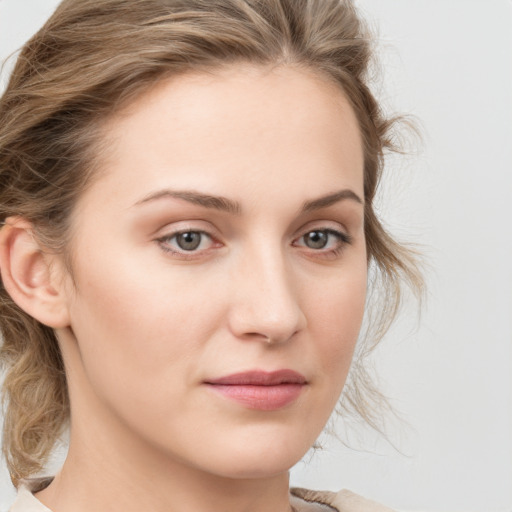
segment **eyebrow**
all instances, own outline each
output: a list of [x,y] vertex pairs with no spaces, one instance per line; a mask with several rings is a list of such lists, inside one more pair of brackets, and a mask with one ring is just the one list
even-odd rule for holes
[[[175,190],[165,189],[149,194],[134,204],[135,207],[146,203],[165,198],[179,199],[207,208],[222,211],[236,215],[240,215],[242,211],[241,205],[237,202],[222,196],[211,195],[191,190],[177,191]],[[362,199],[353,191],[349,189],[345,189],[332,193],[314,200],[306,201],[303,205],[302,212],[307,213],[329,207],[343,200],[351,200],[363,205]]]
[[136,206],[160,199],[167,198],[181,199],[193,204],[207,208],[214,209],[237,215],[241,214],[241,205],[237,202],[224,197],[211,195],[189,190],[183,191],[177,191],[166,189],[150,194],[134,204]]
[[353,191],[349,189],[343,189],[343,190],[321,197],[317,199],[305,202],[302,209],[303,212],[310,212],[329,207],[341,201],[346,200],[351,200],[363,205],[363,200]]

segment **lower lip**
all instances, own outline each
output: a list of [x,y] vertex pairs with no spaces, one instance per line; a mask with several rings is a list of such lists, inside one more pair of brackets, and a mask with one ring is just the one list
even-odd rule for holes
[[207,384],[210,388],[218,393],[251,409],[266,411],[278,410],[285,407],[295,401],[299,396],[305,384],[287,383],[266,386],[262,385],[225,385]]

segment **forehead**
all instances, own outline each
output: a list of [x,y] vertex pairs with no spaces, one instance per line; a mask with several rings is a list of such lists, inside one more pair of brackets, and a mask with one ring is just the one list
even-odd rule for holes
[[[137,179],[149,188],[172,186],[183,188],[209,187],[209,192],[226,194],[243,180],[257,189],[258,182],[266,181],[266,185],[278,188],[286,187],[286,180],[293,180],[295,186],[301,183],[314,195],[316,186],[320,196],[326,189],[350,186],[363,196],[363,154],[359,127],[354,113],[341,89],[329,81],[306,70],[289,67],[260,67],[249,65],[237,65],[210,72],[191,73],[163,80],[107,121],[104,131],[109,142],[101,170],[102,181],[112,179],[116,182],[116,193],[120,193],[131,180]],[[334,179],[349,182],[329,185]]]

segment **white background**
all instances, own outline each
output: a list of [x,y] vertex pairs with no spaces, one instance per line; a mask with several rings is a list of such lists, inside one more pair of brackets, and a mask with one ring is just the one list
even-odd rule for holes
[[[401,237],[423,245],[428,262],[428,301],[415,332],[414,308],[407,311],[406,317],[387,337],[375,358],[382,386],[405,421],[391,426],[388,438],[399,450],[368,432],[362,432],[356,450],[347,448],[337,441],[327,441],[325,449],[292,471],[294,485],[336,490],[344,486],[396,508],[406,510],[503,512],[512,510],[512,232],[512,2],[508,0],[358,0],[358,4],[379,29],[380,48],[383,55],[383,83],[378,94],[391,109],[413,114],[421,120],[424,142],[418,155],[389,163],[391,177],[386,183],[382,210],[388,225]],[[51,0],[0,0],[0,60],[21,45],[42,23],[58,2]],[[5,468],[0,468],[0,510],[5,510],[14,496]]]

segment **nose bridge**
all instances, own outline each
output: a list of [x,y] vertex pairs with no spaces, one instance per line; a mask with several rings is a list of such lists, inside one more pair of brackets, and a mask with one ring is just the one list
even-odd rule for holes
[[238,336],[257,336],[272,342],[286,341],[296,332],[302,329],[305,324],[305,318],[300,306],[299,299],[294,284],[292,269],[286,259],[283,248],[278,244],[258,244],[257,248],[253,248],[240,260],[236,279],[234,284],[237,289],[233,306],[232,327]]

